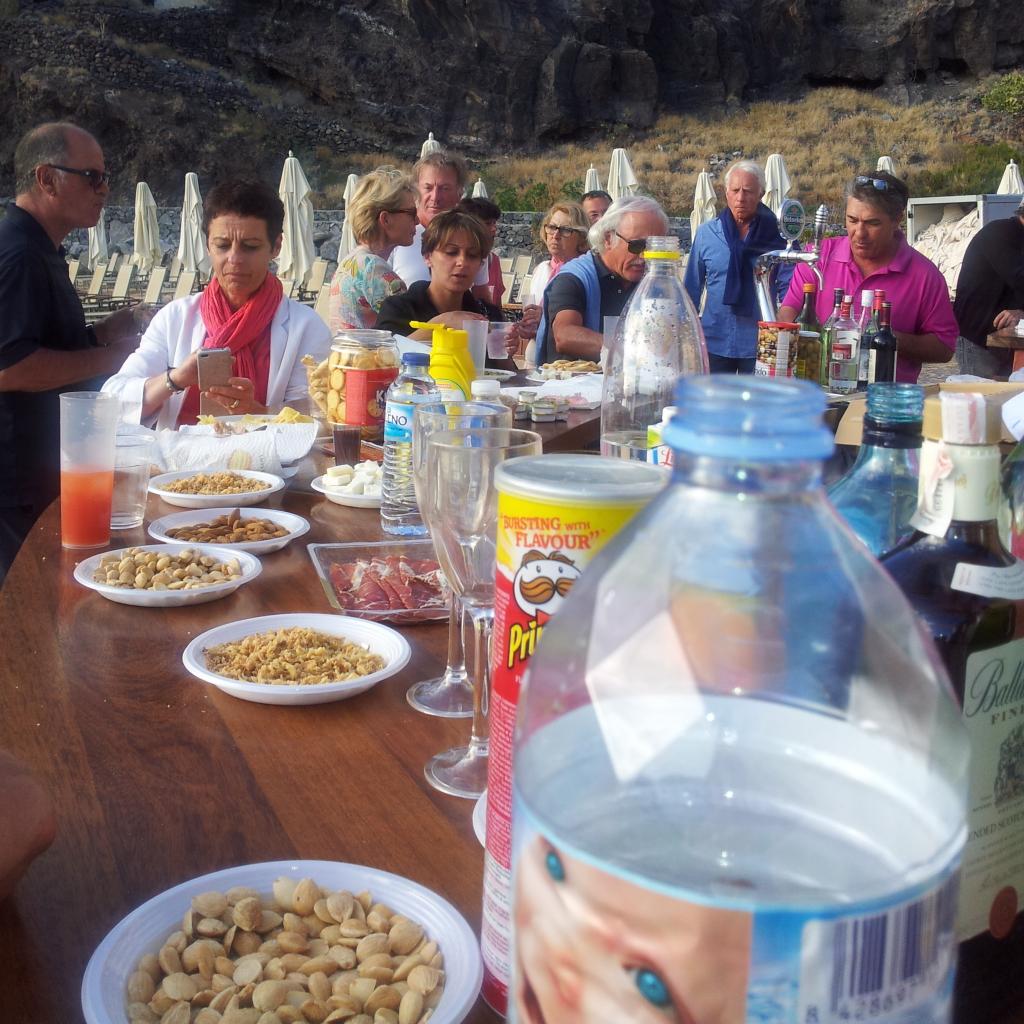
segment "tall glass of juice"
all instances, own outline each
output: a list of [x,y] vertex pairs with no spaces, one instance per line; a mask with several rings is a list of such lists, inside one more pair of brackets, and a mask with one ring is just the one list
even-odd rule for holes
[[76,548],[99,547],[109,543],[111,507],[114,479],[115,437],[121,403],[115,396],[99,392],[70,392],[60,395],[61,538],[63,547]]

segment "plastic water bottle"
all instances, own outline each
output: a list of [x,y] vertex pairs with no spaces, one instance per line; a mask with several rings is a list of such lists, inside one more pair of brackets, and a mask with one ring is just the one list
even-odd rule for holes
[[932,641],[898,588],[865,548],[853,545],[821,488],[821,468],[834,443],[823,423],[824,395],[807,382],[715,375],[682,380],[664,440],[675,450],[670,485],[595,557],[539,640],[520,699],[514,757],[513,965],[509,1019],[519,1022],[657,1021],[918,1024],[949,1022],[956,957],[956,891],[964,842],[968,742],[948,679]]
[[605,367],[601,414],[601,452],[605,455],[654,461],[648,457],[648,429],[661,423],[664,407],[671,405],[678,377],[708,373],[708,357],[701,324],[684,286],[680,270],[679,241],[673,237],[649,237],[644,255],[646,271],[621,314]]
[[383,531],[393,534],[422,536],[428,532],[419,512],[414,489],[412,459],[413,406],[419,401],[438,399],[440,391],[428,371],[430,356],[426,353],[408,352],[402,358],[402,371],[388,390],[386,398],[382,487],[381,524]]
[[922,442],[923,388],[915,383],[869,383],[861,446],[856,461],[848,474],[829,488],[829,499],[860,539],[876,557],[881,557],[914,532],[910,521],[917,507],[918,493],[919,459]]

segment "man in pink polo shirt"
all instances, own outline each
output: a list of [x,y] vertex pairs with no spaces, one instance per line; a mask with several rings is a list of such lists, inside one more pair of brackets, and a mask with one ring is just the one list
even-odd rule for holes
[[[825,282],[816,299],[816,313],[821,323],[832,313],[834,288],[843,288],[845,294],[857,297],[863,289],[884,289],[886,301],[892,302],[892,327],[898,339],[896,379],[902,382],[917,382],[922,362],[947,362],[954,352],[958,330],[945,280],[936,266],[910,246],[900,228],[910,193],[905,184],[885,171],[856,176],[847,192],[845,220],[848,237],[830,237],[823,242],[819,267]],[[794,321],[802,305],[803,283],[816,280],[809,266],[798,265],[778,315],[781,321]]]

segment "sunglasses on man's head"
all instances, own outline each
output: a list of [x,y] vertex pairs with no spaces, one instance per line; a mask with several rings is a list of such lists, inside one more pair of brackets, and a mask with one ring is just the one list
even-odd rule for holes
[[111,176],[109,172],[92,169],[77,169],[59,165],[47,164],[48,167],[67,173],[80,176],[86,179],[94,190],[98,191],[102,186],[110,184]]
[[628,239],[623,236],[616,230],[615,235],[625,242],[628,250],[631,254],[640,255],[648,248],[648,240],[646,237],[634,239]]
[[894,192],[898,195],[903,195],[902,190],[892,183],[880,178],[876,178],[865,175],[860,175],[854,178],[855,185],[860,186],[870,186],[878,191],[890,191]]

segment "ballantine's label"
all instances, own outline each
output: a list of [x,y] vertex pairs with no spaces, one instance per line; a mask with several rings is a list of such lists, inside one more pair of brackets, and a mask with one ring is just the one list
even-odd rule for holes
[[484,894],[481,945],[485,968],[483,995],[491,1005],[504,1014],[511,967],[511,887],[512,749],[516,710],[522,676],[552,615],[561,607],[582,571],[596,553],[645,503],[643,499],[602,505],[581,500],[580,485],[565,484],[565,501],[537,501],[504,491],[499,492],[494,625],[491,658],[490,748],[489,754]]
[[995,938],[1006,938],[1014,924],[1024,887],[1024,639],[1018,638],[1008,643],[971,654],[967,659],[962,713],[971,741],[971,764],[968,809],[968,837],[963,861],[957,929],[960,942],[989,930]]

